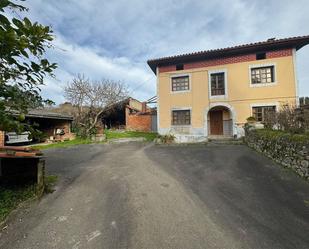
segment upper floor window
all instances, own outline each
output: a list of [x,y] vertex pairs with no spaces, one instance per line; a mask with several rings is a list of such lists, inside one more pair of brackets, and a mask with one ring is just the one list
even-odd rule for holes
[[176,76],[171,78],[172,90],[173,91],[189,91],[190,87],[189,86],[189,75],[185,75],[187,76]]
[[275,111],[276,113],[276,106],[260,106],[256,107],[252,107],[252,114],[254,118],[255,116],[256,121],[263,122],[264,122],[274,114]]
[[274,66],[264,66],[266,67],[261,67],[251,68],[251,84],[262,84],[273,83],[275,82],[274,71]]
[[184,70],[184,64],[177,64],[176,66],[176,70]]
[[256,60],[262,60],[266,59],[266,53],[264,52],[259,52],[261,53],[257,53],[256,56]]
[[211,88],[211,96],[225,95],[225,73],[223,72],[219,72],[221,73],[214,73],[210,74]]
[[190,110],[173,110],[172,113],[172,125],[190,125],[191,123],[191,114]]

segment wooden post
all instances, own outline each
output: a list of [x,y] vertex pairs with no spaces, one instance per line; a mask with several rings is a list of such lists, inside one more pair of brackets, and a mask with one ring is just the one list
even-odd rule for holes
[[37,195],[39,198],[43,195],[45,186],[45,160],[41,158],[37,162]]
[[4,146],[5,140],[5,133],[2,131],[0,131],[0,146]]

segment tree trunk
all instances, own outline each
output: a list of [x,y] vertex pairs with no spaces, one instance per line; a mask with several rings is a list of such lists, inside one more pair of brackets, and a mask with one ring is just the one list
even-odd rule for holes
[[89,134],[92,128],[93,129],[95,127],[98,121],[99,116],[103,113],[104,110],[101,110],[101,111],[97,113],[94,120],[90,126],[86,131],[87,134],[89,135]]

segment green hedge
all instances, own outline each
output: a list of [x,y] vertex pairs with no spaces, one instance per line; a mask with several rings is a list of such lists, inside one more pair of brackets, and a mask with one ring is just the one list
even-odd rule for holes
[[259,130],[254,130],[249,132],[254,132],[259,136],[263,138],[270,139],[280,139],[289,140],[295,142],[309,142],[309,135],[308,133],[302,134],[293,134],[278,130],[262,129],[257,129]]

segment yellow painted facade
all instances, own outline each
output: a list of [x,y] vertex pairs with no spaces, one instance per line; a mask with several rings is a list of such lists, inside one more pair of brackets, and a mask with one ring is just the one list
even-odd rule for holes
[[[213,106],[219,106],[223,103],[231,108],[234,114],[234,125],[242,126],[248,117],[252,115],[252,106],[256,105],[271,104],[276,104],[280,109],[280,105],[287,103],[295,105],[297,97],[297,88],[294,56],[286,56],[275,58],[237,63],[208,67],[161,73],[157,72],[158,122],[159,132],[164,130],[167,131],[171,128],[171,111],[174,109],[181,109],[190,108],[191,112],[191,128],[200,130],[205,129],[205,124],[207,121],[207,112]],[[274,65],[275,69],[275,83],[263,86],[253,87],[250,83],[250,67],[264,66],[267,65]],[[210,98],[209,87],[209,71],[225,70],[227,76],[226,89],[227,96],[214,99]],[[186,75],[188,73],[190,77],[190,90],[186,92],[171,92],[171,77],[179,75]]]

